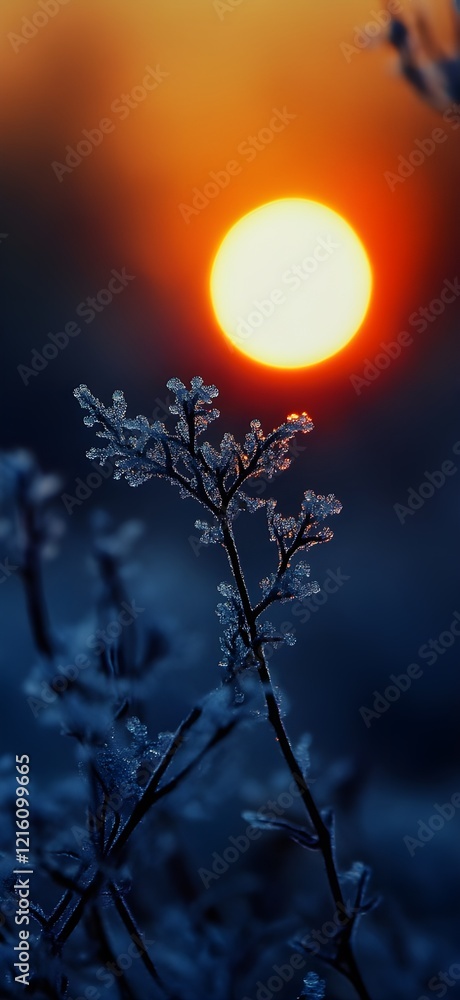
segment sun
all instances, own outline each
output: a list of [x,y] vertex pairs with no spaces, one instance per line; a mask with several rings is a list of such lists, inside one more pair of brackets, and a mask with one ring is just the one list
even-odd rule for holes
[[372,290],[372,273],[367,254],[357,234],[341,216],[323,204],[302,198],[286,198],[265,204],[250,212],[233,225],[223,240],[214,259],[210,281],[211,300],[218,323],[226,337],[244,354],[256,362],[279,368],[301,368],[319,363],[339,352],[356,334],[366,315]]

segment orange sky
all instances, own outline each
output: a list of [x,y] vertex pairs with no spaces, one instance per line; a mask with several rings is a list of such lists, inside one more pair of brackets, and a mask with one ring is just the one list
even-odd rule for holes
[[[47,205],[50,218],[74,205],[108,233],[136,274],[143,275],[157,303],[172,316],[180,336],[220,366],[237,366],[254,377],[254,364],[230,352],[211,315],[207,282],[213,255],[228,227],[249,210],[271,199],[293,195],[316,199],[336,209],[354,226],[366,246],[375,272],[374,300],[366,323],[346,353],[321,365],[320,377],[332,378],[345,366],[347,370],[404,326],[409,313],[436,292],[444,277],[450,277],[454,210],[445,193],[453,189],[459,132],[452,132],[432,157],[404,184],[391,193],[383,173],[396,168],[399,154],[409,154],[416,138],[424,138],[443,122],[423,106],[392,70],[393,58],[389,50],[370,47],[346,60],[340,45],[353,42],[354,29],[384,5],[366,0],[246,0],[219,15],[212,0],[138,0],[130,4],[116,0],[71,0],[34,38],[14,52],[7,33],[20,31],[22,18],[39,10],[37,2],[2,0],[2,82],[8,89],[0,115],[11,168],[22,172],[30,168],[36,197]],[[78,169],[58,182],[50,163],[63,160],[65,145],[74,145],[107,114],[116,123],[113,131]],[[221,171],[231,159],[242,168],[215,200],[186,223],[178,206],[191,203],[194,187],[203,188],[211,171]],[[169,75],[123,120],[110,110],[114,100],[140,83],[149,65]],[[296,116],[251,161],[240,145],[267,126],[275,108]]]

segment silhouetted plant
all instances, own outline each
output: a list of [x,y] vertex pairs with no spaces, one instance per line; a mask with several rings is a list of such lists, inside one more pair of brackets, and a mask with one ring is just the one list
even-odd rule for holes
[[[93,516],[92,560],[98,582],[95,607],[84,621],[69,628],[57,627],[46,606],[41,559],[55,552],[63,524],[54,511],[60,481],[42,473],[33,457],[21,451],[0,458],[2,505],[1,537],[11,559],[11,574],[22,580],[38,658],[25,683],[28,704],[38,722],[57,727],[75,743],[81,782],[72,777],[53,782],[42,799],[34,795],[31,823],[36,895],[29,912],[38,932],[31,935],[31,972],[28,993],[38,1000],[70,1000],[90,982],[111,986],[121,1000],[144,998],[146,989],[138,982],[140,964],[151,979],[149,995],[179,1000],[225,999],[236,996],[241,982],[253,982],[284,940],[305,956],[305,965],[314,954],[347,978],[361,998],[369,997],[354,956],[353,939],[358,920],[374,903],[367,898],[368,869],[359,864],[340,874],[336,858],[332,812],[322,812],[312,795],[307,738],[294,750],[287,735],[279,695],[268,670],[268,653],[294,638],[266,619],[268,611],[278,603],[305,598],[319,590],[298,554],[333,537],[326,518],[340,511],[338,500],[305,491],[297,517],[283,517],[265,494],[268,483],[289,467],[293,455],[303,450],[293,444],[295,434],[307,434],[313,426],[307,414],[294,415],[267,436],[254,420],[242,446],[228,433],[217,449],[202,437],[218,413],[211,404],[218,391],[195,378],[189,391],[176,378],[168,384],[174,395],[168,431],[163,423],[127,419],[123,394],[115,393],[112,407],[105,408],[83,386],[76,393],[105,444],[89,454],[102,462],[109,457],[116,474],[137,485],[156,475],[165,477],[205,507],[209,519],[197,522],[203,544],[221,544],[229,561],[233,581],[220,584],[219,618],[222,626],[222,684],[192,707],[174,732],[149,733],[147,707],[162,693],[162,679],[184,653],[174,636],[154,622],[127,590],[126,561],[141,529],[135,521],[118,527],[102,512]],[[310,885],[299,913],[280,917],[257,868],[233,872],[228,884],[203,892],[180,844],[187,819],[205,815],[239,783],[238,756],[244,749],[231,735],[267,716],[307,813],[307,824],[269,811],[244,813],[249,824],[273,831],[279,851],[280,874],[287,865],[286,845],[289,840],[323,858],[335,913],[341,916],[326,946],[309,948],[314,935],[300,936],[304,926],[317,915]],[[258,601],[250,601],[233,529],[240,513],[265,511],[270,538],[277,548],[274,572],[261,581]],[[9,855],[11,833],[2,826],[0,849],[0,958],[6,998],[18,995],[12,968],[16,905]],[[0,766],[0,798],[6,815],[13,815],[12,788],[5,761],[5,777]],[[307,973],[301,997],[323,998],[325,985],[314,972]],[[138,946],[138,965],[128,974],[120,963],[128,942]],[[139,925],[154,924],[156,940],[146,942]],[[258,853],[271,865],[271,843]],[[238,919],[228,922],[227,906],[236,907]],[[209,759],[221,749],[218,767]],[[156,888],[147,905],[145,890]],[[246,907],[246,918],[240,927],[241,907]]]
[[[298,516],[283,517],[276,509],[276,500],[250,497],[244,487],[259,476],[270,477],[290,467],[289,446],[294,435],[308,433],[314,426],[307,414],[292,414],[283,425],[265,435],[259,421],[253,420],[242,446],[228,432],[217,449],[202,437],[220,413],[212,406],[219,390],[194,377],[189,391],[178,378],[167,382],[176,399],[169,408],[176,419],[172,428],[159,421],[152,423],[145,417],[128,418],[123,392],[113,392],[113,405],[107,408],[82,385],[74,393],[86,412],[85,421],[105,443],[88,451],[88,457],[101,463],[111,462],[116,480],[124,476],[131,486],[138,486],[158,475],[179,488],[181,496],[195,499],[207,510],[210,520],[195,522],[204,544],[221,544],[227,556],[233,579],[218,586],[223,599],[216,609],[222,626],[223,690],[231,693],[226,712],[214,734],[183,771],[182,775],[235,726],[244,696],[244,678],[256,675],[261,682],[267,714],[287,766],[298,787],[308,818],[307,826],[271,820],[271,828],[281,830],[306,849],[321,853],[335,910],[345,916],[321,958],[348,979],[362,999],[370,998],[354,956],[353,939],[358,920],[374,903],[366,898],[369,871],[361,865],[353,903],[346,903],[336,857],[333,814],[320,810],[313,796],[308,778],[291,745],[268,667],[265,648],[295,641],[290,634],[280,635],[275,625],[266,619],[266,611],[278,602],[303,599],[320,588],[310,581],[310,567],[296,555],[332,538],[332,531],[324,522],[342,508],[335,496],[318,496],[310,490],[305,491]],[[252,513],[265,510],[270,540],[277,546],[275,571],[260,582],[261,598],[252,602],[248,590],[233,529],[234,520],[243,510]],[[144,815],[167,788],[159,783],[182,742],[201,718],[204,706],[198,706],[183,722],[125,822],[104,832],[97,849],[111,859],[120,852]],[[76,907],[67,915],[59,940],[65,939],[83,914],[88,893],[103,884],[104,876],[95,856],[93,873]],[[308,995],[322,996],[315,974],[305,980]],[[95,786],[102,784],[100,765],[95,775]],[[124,896],[117,894],[118,906]],[[146,742],[146,733],[138,734]]]
[[416,8],[410,22],[406,23],[403,17],[392,15],[390,25],[388,39],[399,55],[401,72],[410,85],[423,100],[439,111],[445,111],[460,100],[460,0],[448,0],[452,10],[452,43],[447,47],[436,37],[436,33],[428,17],[420,7]]

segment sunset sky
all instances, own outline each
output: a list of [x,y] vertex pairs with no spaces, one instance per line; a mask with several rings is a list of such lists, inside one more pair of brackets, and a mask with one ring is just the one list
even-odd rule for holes
[[[37,4],[4,0],[1,13],[3,106],[1,111],[6,181],[13,207],[19,188],[23,233],[19,233],[17,215],[12,239],[23,240],[35,261],[39,298],[63,303],[55,322],[73,317],[73,304],[103,286],[110,269],[125,266],[135,277],[136,313],[127,332],[119,316],[104,336],[123,357],[129,343],[129,367],[143,373],[176,369],[180,351],[182,376],[198,371],[232,387],[241,382],[257,396],[261,381],[282,399],[314,395],[326,387],[340,394],[350,377],[376,351],[381,340],[394,338],[407,324],[408,316],[438,292],[444,278],[453,276],[450,253],[459,210],[450,193],[455,177],[459,133],[419,102],[398,77],[394,56],[387,47],[374,44],[351,53],[356,29],[372,18],[368,0],[333,0],[317,5],[308,0],[244,0],[232,9],[206,0],[140,0],[129,6],[120,2],[70,2],[25,44],[14,40]],[[347,349],[318,367],[294,372],[269,370],[230,350],[212,315],[208,286],[212,258],[228,228],[247,212],[265,202],[290,195],[318,200],[342,214],[360,234],[374,270],[374,296],[366,322]],[[441,126],[447,138],[410,179],[391,190],[384,172],[397,171],[399,158]],[[59,173],[68,145],[73,147],[108,116],[113,129],[77,168]],[[241,168],[217,197],[195,214],[188,213],[194,197],[231,160]],[[249,140],[269,125],[275,110],[292,116],[267,145],[254,149]],[[133,108],[122,107],[119,98],[141,84],[151,68],[158,85]]]
[[[318,490],[335,490],[345,504],[337,558],[366,566],[357,573],[347,621],[361,622],[360,608],[368,606],[367,626],[372,639],[387,629],[385,606],[392,593],[394,628],[400,631],[399,608],[406,607],[409,648],[418,638],[420,606],[437,621],[442,618],[452,578],[444,573],[435,502],[427,504],[410,531],[400,525],[392,509],[422,473],[444,459],[460,434],[457,417],[458,374],[452,360],[457,348],[458,298],[438,318],[407,326],[458,274],[459,203],[456,196],[459,131],[422,103],[400,77],[390,48],[375,43],[355,52],[357,31],[373,17],[367,1],[247,0],[225,11],[209,0],[138,0],[132,5],[112,0],[71,0],[26,42],[19,34],[40,9],[34,2],[4,0],[1,8],[3,199],[0,253],[5,288],[2,387],[4,445],[32,448],[46,468],[60,470],[70,485],[87,470],[83,430],[72,392],[83,381],[107,401],[114,388],[124,388],[133,411],[164,416],[167,379],[176,374],[186,382],[196,373],[219,386],[225,425],[243,433],[254,415],[272,428],[290,412],[310,411],[317,427],[308,444],[309,459],[296,464],[292,481],[292,504],[311,475]],[[373,267],[374,290],[370,310],[359,332],[345,349],[321,364],[295,370],[267,368],[229,347],[213,316],[209,292],[210,267],[223,236],[237,220],[260,204],[289,196],[316,199],[340,213],[360,235]],[[367,361],[407,329],[413,342],[375,381],[356,389],[353,379],[362,377]],[[81,331],[42,371],[23,379],[20,373],[52,335],[78,320]],[[416,148],[416,140],[436,149],[411,176],[391,190],[387,178]],[[188,212],[195,196],[231,162],[234,174],[219,195],[195,215]],[[446,587],[434,603],[420,565],[418,594],[414,592],[414,567],[425,557],[427,546]],[[76,313],[112,280],[112,271],[129,275],[119,294],[98,313]],[[99,143],[78,166],[66,169],[66,147],[75,148],[87,132]],[[150,506],[150,495],[105,486],[112,504]],[[166,510],[190,531],[194,516],[178,499]],[[258,148],[276,114],[284,126],[265,147]],[[93,501],[71,522],[83,530]],[[438,29],[448,41],[448,4]],[[122,95],[132,93],[141,99],[130,108]],[[434,144],[430,137],[437,128],[445,140]],[[369,608],[369,577],[377,589]],[[143,79],[153,88],[142,100]],[[452,492],[441,494],[449,512]],[[190,552],[192,576],[198,566]]]

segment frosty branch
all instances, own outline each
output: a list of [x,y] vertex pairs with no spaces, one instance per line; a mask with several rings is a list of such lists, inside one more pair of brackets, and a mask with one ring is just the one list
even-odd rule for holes
[[[169,409],[177,421],[170,431],[160,420],[152,423],[144,416],[129,419],[123,392],[113,392],[113,405],[107,408],[83,384],[74,393],[86,413],[84,421],[104,443],[88,451],[88,459],[112,463],[116,480],[124,476],[131,486],[138,486],[157,475],[179,488],[181,497],[196,499],[206,510],[212,519],[195,521],[203,544],[221,544],[226,552],[234,582],[220,584],[218,589],[224,600],[216,608],[223,629],[221,641],[224,682],[238,684],[243,672],[256,672],[262,684],[269,719],[287,765],[299,787],[309,821],[308,829],[296,828],[298,842],[322,854],[329,887],[336,909],[348,916],[329,949],[321,957],[346,977],[362,1000],[370,1000],[353,952],[353,933],[360,917],[372,905],[364,898],[369,873],[363,868],[354,903],[347,912],[335,855],[333,819],[319,809],[287,735],[265,656],[264,645],[295,642],[292,635],[279,636],[276,626],[265,618],[266,610],[277,603],[304,598],[318,591],[318,585],[309,581],[310,568],[304,560],[292,562],[298,554],[333,538],[331,529],[323,523],[342,508],[334,496],[318,496],[310,490],[305,491],[298,516],[283,517],[276,509],[276,500],[255,498],[245,491],[250,481],[262,477],[269,480],[290,466],[289,447],[294,435],[309,433],[314,426],[306,413],[290,415],[284,424],[265,435],[258,420],[253,420],[242,446],[227,432],[217,449],[202,437],[219,413],[212,404],[219,391],[195,376],[188,390],[177,377],[167,383],[175,398]],[[275,572],[260,582],[262,597],[257,603],[251,602],[232,525],[240,512],[255,513],[264,508],[270,540],[276,544],[277,556]],[[118,835],[118,843],[133,828],[134,821]],[[148,796],[144,796],[140,809],[149,808]]]

